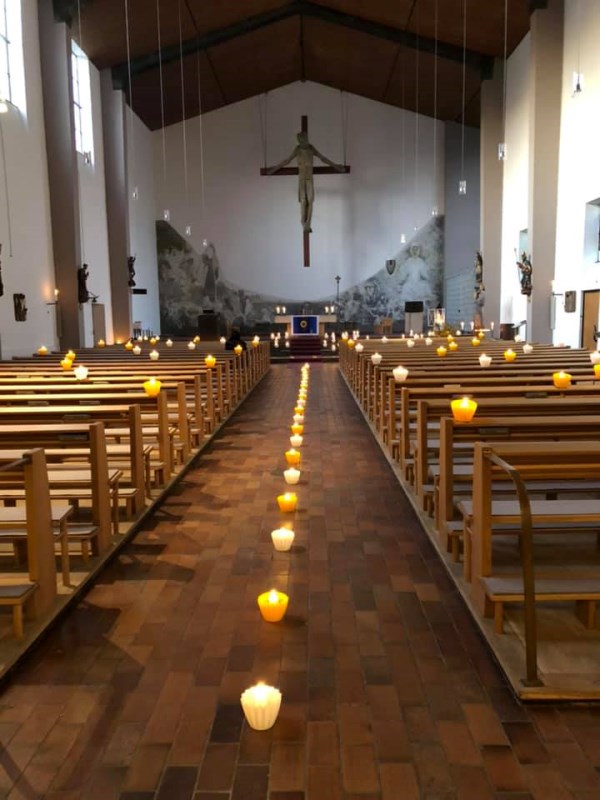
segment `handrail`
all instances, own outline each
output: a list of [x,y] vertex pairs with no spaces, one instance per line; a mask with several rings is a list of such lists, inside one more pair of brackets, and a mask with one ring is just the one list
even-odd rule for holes
[[31,458],[29,454],[25,454],[22,458],[5,464],[0,464],[0,472],[11,471],[18,468],[31,464]]
[[535,582],[531,506],[525,485],[517,469],[512,466],[495,454],[491,448],[484,448],[484,456],[509,475],[515,485],[519,502],[521,518],[521,535],[519,539],[523,578],[525,622],[526,678],[521,681],[526,686],[540,686],[544,683],[539,678],[537,662],[537,629],[535,599]]

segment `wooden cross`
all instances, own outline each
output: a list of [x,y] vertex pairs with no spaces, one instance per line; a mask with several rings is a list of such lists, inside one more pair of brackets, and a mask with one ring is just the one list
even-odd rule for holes
[[[287,176],[292,175],[298,175],[299,171],[297,167],[283,167],[272,173],[266,166],[260,170],[260,174],[264,176],[283,175]],[[322,166],[313,166],[313,175],[332,174],[347,174],[351,171],[350,166],[344,165],[343,171],[336,170],[334,167]],[[305,230],[303,233],[303,249],[304,267],[310,267],[310,232]],[[301,131],[308,134],[308,117],[302,114],[301,121]]]

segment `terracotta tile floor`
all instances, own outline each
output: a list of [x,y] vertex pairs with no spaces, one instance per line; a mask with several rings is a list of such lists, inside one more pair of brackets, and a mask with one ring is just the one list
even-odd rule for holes
[[[275,554],[269,532],[281,522],[274,498],[284,485],[281,474],[299,375],[299,366],[276,366],[157,515],[21,669],[0,697],[0,797],[12,800],[192,800],[402,800],[414,798],[476,800],[555,800],[600,798],[600,709],[576,706],[524,708],[512,696],[433,551],[334,366],[314,364],[306,418],[303,482],[298,488],[301,507],[295,518],[297,545],[291,554]],[[260,677],[281,687],[284,698],[279,720],[272,731],[256,734],[244,724],[239,704],[240,692]],[[284,624],[261,623],[254,598],[272,585],[290,592],[290,612]]]

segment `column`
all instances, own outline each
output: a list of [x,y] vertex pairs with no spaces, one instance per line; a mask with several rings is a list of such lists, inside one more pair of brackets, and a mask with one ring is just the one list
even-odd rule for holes
[[530,148],[530,167],[529,240],[533,268],[532,279],[533,289],[528,311],[528,336],[532,341],[551,342],[550,313],[551,283],[555,274],[557,208],[562,85],[564,10],[563,0],[548,0],[547,8],[535,10],[531,17],[530,93],[531,103]]
[[486,302],[484,310],[484,319],[487,327],[491,320],[495,322],[497,336],[501,319],[501,282],[502,240],[503,188],[503,162],[498,160],[498,145],[504,141],[503,110],[503,63],[497,60],[494,66],[492,79],[483,81],[481,88],[481,124],[480,135],[481,139],[480,156],[481,184],[480,224],[481,232],[480,247],[484,261],[484,282],[486,290]]

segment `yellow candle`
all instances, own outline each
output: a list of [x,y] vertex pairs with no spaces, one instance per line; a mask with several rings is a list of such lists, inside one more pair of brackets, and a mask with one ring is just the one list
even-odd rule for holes
[[458,348],[458,344],[454,341],[450,341],[448,348],[451,351],[456,351]]
[[352,349],[354,348],[356,343],[355,342],[353,339],[349,339],[348,341],[347,339],[347,344],[350,349]]
[[104,348],[106,343],[105,342],[103,339],[99,339],[101,340],[98,340],[97,345],[99,348]]
[[481,339],[481,340],[485,338],[485,333],[482,329],[481,331],[479,331],[477,335],[478,335],[479,339]]
[[291,425],[291,430],[292,434],[296,435],[303,435],[304,426],[303,425],[298,423],[293,423],[295,424]]
[[124,346],[125,349],[129,351],[133,350],[134,345],[133,344],[131,340],[129,340]]
[[205,358],[205,365],[209,368],[214,368],[216,364],[216,357],[213,357],[215,356],[208,354]]
[[479,337],[473,337],[471,341],[472,346],[476,347],[480,345],[481,341]]
[[437,347],[436,352],[439,357],[444,357],[447,355],[447,351],[446,347],[442,346],[438,346],[440,347]]
[[72,350],[71,349],[66,353],[65,358],[69,358],[72,362],[73,361],[76,359],[76,353]]
[[297,405],[294,409],[295,413],[298,414],[303,414],[304,410],[304,406],[302,405]]
[[234,351],[239,357],[243,351],[243,350],[242,346],[238,344],[234,347]]
[[157,338],[153,336],[153,337],[150,338],[149,341],[152,346],[156,345],[156,344],[158,340]]
[[475,414],[478,404],[473,399],[466,397],[462,397],[464,398],[451,400],[451,409],[455,420],[461,422],[470,422]]
[[600,363],[597,363],[593,365],[595,377],[600,379]]
[[47,355],[48,353],[48,348],[44,345],[43,345],[39,347],[37,351],[38,355],[43,356]]
[[565,389],[571,387],[571,380],[572,376],[570,374],[563,371],[560,371],[553,374],[553,382],[555,387],[559,389]]
[[65,356],[60,362],[61,366],[64,370],[68,370],[72,369],[72,360],[69,358]]
[[509,362],[513,362],[516,358],[516,353],[510,348],[504,352],[504,357],[505,361]]
[[289,466],[297,466],[300,462],[301,455],[299,451],[296,451],[293,447],[291,449],[285,452],[286,461]]
[[197,335],[193,338],[193,342],[196,344],[200,343],[201,339],[200,336]]
[[295,512],[297,505],[297,494],[290,492],[285,492],[287,493],[277,496],[277,501],[280,511],[285,512]]
[[151,397],[155,397],[160,393],[161,389],[161,381],[156,379],[152,377],[143,383],[143,387],[146,394]]
[[273,589],[261,594],[257,599],[260,612],[264,620],[270,622],[277,622],[282,620],[287,610],[289,598],[285,593]]

